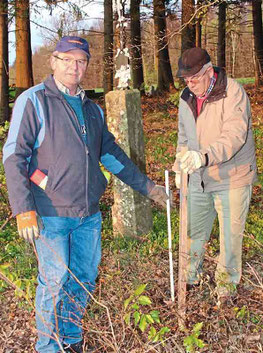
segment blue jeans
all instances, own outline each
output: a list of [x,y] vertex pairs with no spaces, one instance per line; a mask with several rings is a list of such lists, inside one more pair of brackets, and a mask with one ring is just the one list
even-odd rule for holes
[[62,343],[75,343],[82,340],[82,329],[81,320],[85,311],[86,305],[89,298],[88,292],[92,292],[95,286],[95,282],[98,272],[98,267],[101,257],[101,212],[89,217],[83,218],[55,217],[42,217],[43,225],[43,229],[39,239],[35,241],[38,256],[39,270],[37,291],[36,292],[36,324],[38,332],[38,340],[36,346],[37,351],[43,353],[55,353],[59,352],[58,340]]

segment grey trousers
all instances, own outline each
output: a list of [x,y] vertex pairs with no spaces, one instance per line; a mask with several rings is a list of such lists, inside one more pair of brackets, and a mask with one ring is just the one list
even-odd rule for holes
[[242,250],[243,234],[251,197],[252,190],[252,186],[250,185],[244,187],[235,189],[213,192],[201,192],[197,190],[192,186],[189,186],[188,195],[188,255],[187,282],[191,284],[199,282],[202,271],[202,266],[204,254],[207,242],[209,239],[215,218],[218,217],[219,222],[220,244],[220,253],[217,262],[216,276],[216,281],[228,283],[238,284],[240,280],[242,271]]

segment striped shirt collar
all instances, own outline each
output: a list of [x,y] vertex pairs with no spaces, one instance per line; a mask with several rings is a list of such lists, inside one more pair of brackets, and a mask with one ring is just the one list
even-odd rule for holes
[[[54,77],[55,82],[57,86],[57,87],[62,93],[70,95],[70,93],[69,89]],[[75,97],[80,95],[81,99],[83,100],[85,96],[85,92],[83,88],[82,87],[78,85],[75,95],[74,95]]]

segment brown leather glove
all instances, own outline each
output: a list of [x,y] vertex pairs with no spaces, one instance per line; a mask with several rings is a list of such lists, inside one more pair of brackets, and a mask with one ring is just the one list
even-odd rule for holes
[[38,238],[39,236],[39,228],[37,216],[36,211],[27,211],[29,212],[22,213],[17,215],[16,218],[17,222],[17,226],[20,237],[22,237],[27,241],[28,241],[33,244],[34,239]]
[[169,197],[168,196],[166,192],[165,186],[155,185],[148,195],[149,198],[159,204],[161,207],[166,208],[167,205],[166,202],[169,198],[171,200],[170,201],[171,207],[173,207],[172,199],[172,195],[171,191]]

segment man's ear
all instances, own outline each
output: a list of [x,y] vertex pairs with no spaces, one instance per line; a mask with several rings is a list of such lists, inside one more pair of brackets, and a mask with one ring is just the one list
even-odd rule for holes
[[214,75],[214,69],[212,66],[209,70],[209,76],[211,79]]
[[50,65],[52,70],[54,70],[56,65],[56,58],[52,55],[51,54],[50,61]]

